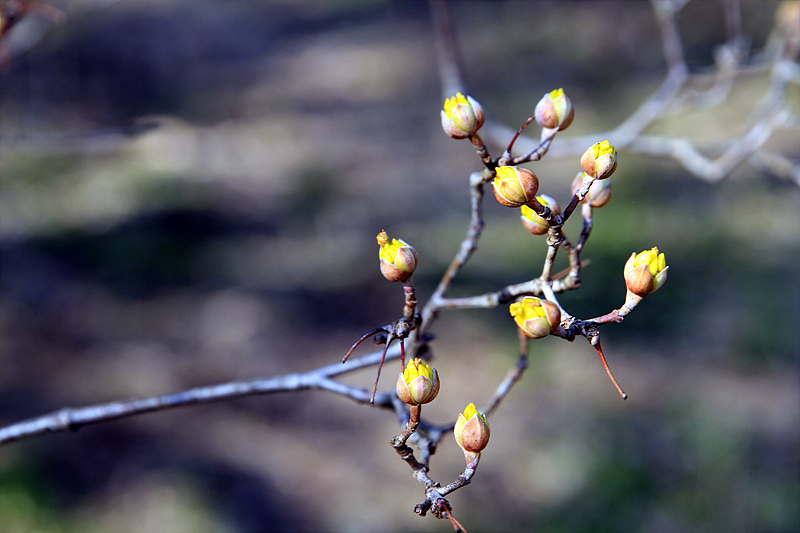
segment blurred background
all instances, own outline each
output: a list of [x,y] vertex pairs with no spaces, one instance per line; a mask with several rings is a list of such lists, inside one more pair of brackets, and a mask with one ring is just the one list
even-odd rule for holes
[[[382,229],[413,244],[420,255],[416,291],[424,303],[464,237],[469,217],[468,175],[481,167],[469,143],[446,138],[440,127],[441,91],[428,3],[418,1],[77,0],[51,3],[69,15],[62,24],[30,16],[12,30],[18,52],[0,79],[0,426],[56,410],[234,380],[276,376],[336,362],[361,334],[398,318],[403,291],[379,275],[375,235]],[[451,496],[455,516],[472,532],[535,531],[800,531],[800,191],[796,184],[744,166],[715,186],[688,175],[677,163],[621,152],[611,204],[596,212],[581,289],[560,298],[571,314],[588,319],[621,306],[624,296],[622,268],[630,253],[658,246],[671,266],[668,283],[624,321],[602,329],[604,351],[629,400],[622,402],[589,344],[549,338],[532,343],[530,369],[492,419],[492,437],[472,484]],[[451,524],[412,514],[423,490],[387,443],[400,430],[393,416],[320,391],[250,398],[141,416],[0,447],[0,529],[4,532],[87,532],[451,531]],[[478,2],[457,2],[452,10],[468,90],[495,120],[518,128],[544,93],[562,86],[573,100],[577,117],[563,138],[612,129],[658,87],[666,71],[649,2]],[[422,414],[440,424],[454,419],[469,401],[484,405],[517,358],[517,333],[506,309],[445,312],[435,326],[434,363],[442,378],[442,393]],[[517,213],[486,197],[487,228],[478,251],[450,294],[476,294],[539,276],[546,245],[522,229]],[[659,122],[649,131],[703,139],[737,136],[771,80],[763,71],[743,75],[723,105]],[[691,2],[679,16],[688,66],[711,84],[712,50],[727,38],[720,2]],[[578,159],[546,159],[533,165],[544,192],[566,204]],[[778,2],[743,2],[742,27],[756,52],[765,46]],[[431,476],[446,484],[463,470],[462,451],[447,437],[432,460]],[[800,157],[800,133],[783,131],[767,145],[795,161]],[[371,388],[374,369],[347,376],[347,383]],[[379,384],[383,391],[394,386],[392,364]],[[800,112],[800,89],[788,94],[795,112]],[[577,239],[580,221],[572,219],[566,233]]]

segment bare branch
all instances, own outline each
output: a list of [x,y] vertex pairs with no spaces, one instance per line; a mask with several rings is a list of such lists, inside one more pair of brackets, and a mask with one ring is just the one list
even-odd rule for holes
[[485,225],[483,214],[484,182],[491,173],[485,169],[483,173],[473,173],[470,177],[471,209],[471,219],[466,238],[462,243],[458,252],[440,281],[436,289],[421,312],[422,322],[416,332],[417,343],[412,348],[415,354],[419,345],[419,341],[435,319],[438,313],[441,304],[452,282],[477,248],[477,244]]
[[[631,153],[666,157],[674,160],[695,176],[710,182],[716,182],[727,176],[759,150],[774,133],[796,118],[792,112],[782,106],[790,83],[800,83],[800,67],[793,60],[796,50],[783,45],[784,38],[775,28],[769,48],[746,66],[741,65],[746,49],[740,31],[738,2],[726,2],[725,13],[731,35],[730,40],[719,48],[715,54],[716,80],[713,86],[703,93],[693,90],[682,92],[690,78],[683,55],[680,35],[674,16],[689,1],[683,0],[652,0],[654,14],[661,34],[662,51],[668,67],[667,75],[657,90],[624,121],[612,130],[565,139],[549,148],[550,157],[570,157],[579,155],[599,139],[607,139],[619,149],[626,149]],[[771,68],[772,82],[761,103],[752,113],[750,127],[740,137],[718,141],[720,155],[716,159],[703,153],[697,142],[685,137],[657,136],[642,135],[644,131],[657,120],[689,105],[705,107],[721,103],[729,94],[735,77],[741,73],[758,71]],[[500,144],[515,133],[504,125],[488,122],[484,127],[484,135],[493,142]],[[784,163],[772,165],[757,157],[755,162],[763,168],[800,183],[791,169]],[[538,142],[522,136],[517,143],[518,150],[535,150]]]
[[[563,139],[548,150],[551,157],[566,157],[580,155],[599,139],[608,139],[615,147],[619,149],[628,147],[645,129],[664,114],[688,79],[688,75],[685,69],[677,67],[670,70],[666,78],[659,88],[630,116],[614,130],[587,135]],[[502,140],[514,135],[514,131],[506,126],[487,121],[484,127],[484,134],[495,143],[502,143]],[[521,137],[517,142],[517,148],[521,150],[535,150],[537,143],[529,138]]]
[[514,385],[521,379],[524,372],[528,366],[528,361],[527,357],[529,348],[530,339],[522,333],[522,330],[518,329],[519,340],[520,344],[519,357],[516,364],[508,373],[506,377],[498,387],[494,395],[489,402],[487,406],[482,412],[488,417],[497,409],[502,401],[508,394]]
[[[111,402],[78,408],[67,408],[0,428],[0,445],[48,433],[75,430],[84,426],[173,408],[204,404],[241,397],[302,390],[326,390],[364,404],[370,403],[371,394],[368,390],[343,384],[331,378],[378,364],[384,352],[378,351],[350,361],[344,364],[337,363],[318,368],[304,373],[296,373],[274,378],[233,382],[195,388],[175,393],[145,398]],[[393,409],[392,400],[393,393],[383,393],[376,396],[375,405],[384,408]],[[400,357],[400,347],[396,345],[385,354],[389,361]]]
[[439,66],[440,79],[443,99],[450,97],[459,92],[465,92],[462,76],[461,59],[459,55],[460,48],[457,44],[452,22],[452,16],[447,0],[430,0],[429,4]]
[[748,159],[748,163],[757,168],[763,169],[779,177],[793,180],[800,186],[800,163],[792,161],[782,155],[767,151],[763,150],[755,153]]
[[774,114],[769,115],[751,127],[745,134],[729,143],[725,151],[717,159],[711,159],[701,153],[692,141],[684,138],[679,138],[641,135],[630,146],[635,153],[654,155],[663,155],[671,157],[694,175],[711,182],[719,181],[726,176],[763,146],[770,137],[774,131],[788,124],[793,115],[790,110],[784,109]]

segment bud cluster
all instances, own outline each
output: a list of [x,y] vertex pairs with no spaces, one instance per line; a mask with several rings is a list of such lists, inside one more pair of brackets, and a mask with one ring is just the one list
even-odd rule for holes
[[[626,300],[622,307],[596,319],[582,321],[563,311],[554,293],[579,286],[580,254],[592,228],[592,209],[608,205],[612,193],[610,176],[615,172],[618,163],[616,148],[607,140],[596,143],[587,149],[580,158],[581,171],[571,183],[572,197],[564,212],[555,197],[539,193],[540,179],[534,172],[519,165],[537,160],[546,153],[556,133],[569,127],[575,115],[571,99],[559,88],[544,95],[536,105],[534,113],[517,133],[501,158],[493,160],[478,133],[487,118],[484,109],[474,98],[458,93],[445,101],[440,113],[443,130],[454,139],[470,139],[486,168],[471,181],[471,186],[481,187],[490,183],[497,201],[505,207],[520,208],[520,220],[527,231],[535,235],[547,235],[548,254],[542,276],[516,294],[542,294],[547,297],[524,296],[510,305],[509,312],[519,330],[528,338],[540,339],[553,334],[571,341],[577,335],[584,335],[597,350],[610,377],[624,399],[626,395],[616,382],[602,352],[597,326],[621,319],[635,307],[642,298],[658,290],[665,282],[668,270],[664,256],[656,247],[631,255],[624,268]],[[386,280],[403,282],[406,299],[403,318],[366,335],[361,339],[380,331],[387,335],[386,345],[396,338],[401,340],[401,361],[405,360],[404,340],[414,331],[425,333],[425,313],[416,313],[416,298],[411,277],[417,266],[417,252],[404,240],[390,239],[384,230],[378,236],[380,269]],[[397,398],[410,406],[406,429],[392,441],[398,452],[420,425],[422,405],[432,402],[438,396],[441,385],[438,371],[415,356],[399,373],[396,385]],[[490,428],[486,417],[471,402],[458,417],[454,427],[454,436],[467,461],[467,467],[462,476],[467,484],[490,437]],[[526,155],[512,157],[511,151],[516,138],[534,119],[543,128],[540,146]],[[563,232],[564,224],[580,203],[584,224],[579,242],[571,243]],[[552,274],[554,258],[560,245],[568,249],[570,265],[568,278],[559,284],[562,273]],[[450,283],[465,260],[457,258],[441,283]],[[469,237],[475,246],[478,235]],[[473,216],[481,216],[476,207]],[[483,197],[481,188],[475,196]]]

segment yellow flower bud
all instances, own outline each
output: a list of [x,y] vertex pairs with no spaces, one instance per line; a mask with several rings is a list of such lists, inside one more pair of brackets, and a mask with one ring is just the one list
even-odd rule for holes
[[474,404],[470,403],[461,415],[460,413],[454,429],[454,434],[458,445],[466,452],[477,453],[482,451],[488,443],[490,436],[490,428],[485,416],[478,412]]
[[669,267],[666,265],[664,253],[659,253],[657,246],[649,250],[646,250],[638,254],[632,253],[624,268],[624,276],[627,289],[632,293],[640,297],[644,297],[656,291],[663,285],[666,280]]
[[417,254],[414,248],[402,240],[396,239],[389,241],[388,236],[384,230],[376,237],[380,246],[379,253],[380,269],[385,278],[390,281],[405,281],[415,270],[417,263]]
[[542,338],[550,334],[554,328],[560,327],[561,315],[560,308],[555,303],[530,296],[525,296],[521,302],[516,302],[512,303],[509,310],[511,315],[519,327],[525,335],[531,338]]
[[571,124],[574,117],[574,111],[571,100],[564,92],[562,87],[544,95],[544,97],[537,103],[534,114],[537,123],[546,128],[553,129],[564,130]]
[[410,405],[418,405],[431,402],[439,393],[440,383],[437,371],[418,358],[409,361],[406,369],[399,376],[397,383],[396,390],[399,398],[404,402]]
[[440,114],[443,128],[448,135],[454,138],[459,139],[468,137],[476,132],[483,124],[485,120],[485,113],[481,105],[470,96],[465,96],[459,92],[456,96],[449,98],[445,100],[444,107]]
[[[521,219],[524,226],[530,233],[537,235],[547,234],[550,227],[548,222],[527,205],[521,206]],[[548,207],[556,214],[561,214],[562,210],[557,201],[548,195],[539,195],[536,198],[541,204]]]
[[[609,178],[598,180],[593,181],[585,197],[580,203],[589,203],[592,207],[597,208],[603,207],[609,203],[612,195],[612,190],[611,186],[612,180]],[[582,187],[586,173],[577,175],[571,186],[571,191],[573,195]]]
[[496,168],[496,175],[492,184],[495,195],[498,201],[502,204],[508,207],[520,207],[526,204],[535,197],[539,184],[537,176],[531,171],[522,167],[504,166]]
[[615,147],[610,144],[607,139],[590,147],[581,157],[581,166],[586,174],[600,180],[607,178],[614,172],[617,166],[617,157]]

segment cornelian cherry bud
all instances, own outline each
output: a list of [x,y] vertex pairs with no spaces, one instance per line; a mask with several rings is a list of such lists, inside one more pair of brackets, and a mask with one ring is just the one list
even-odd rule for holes
[[414,271],[417,265],[417,254],[414,248],[402,240],[394,239],[390,242],[388,236],[384,230],[376,237],[380,246],[379,255],[381,272],[388,281],[405,281]]
[[609,177],[615,170],[617,166],[617,155],[614,146],[610,144],[607,139],[590,147],[581,157],[581,165],[585,173],[592,177],[601,180]]
[[562,87],[544,95],[542,99],[537,103],[534,114],[537,123],[546,128],[562,131],[566,129],[572,122],[574,118],[574,110],[570,99],[564,92]]
[[[548,233],[550,226],[548,222],[527,205],[521,206],[521,219],[524,227],[531,233],[535,235],[542,235]],[[541,204],[550,208],[556,215],[561,214],[562,211],[560,206],[554,198],[544,194],[535,197]]]
[[530,296],[526,296],[521,302],[515,302],[510,305],[510,313],[519,327],[525,335],[531,338],[543,338],[550,334],[552,331],[560,326],[561,316],[561,310],[555,303]]
[[440,114],[443,128],[445,132],[450,136],[457,139],[466,138],[475,133],[483,124],[485,120],[485,113],[481,105],[470,96],[465,96],[460,92],[455,96],[445,100],[444,107]]
[[473,454],[481,452],[487,446],[490,436],[490,428],[488,423],[484,414],[478,412],[473,402],[466,407],[463,414],[459,414],[454,430],[454,435],[457,443],[464,451]]
[[659,253],[657,246],[650,250],[646,250],[638,254],[634,253],[631,255],[624,268],[624,275],[627,289],[632,293],[640,297],[644,297],[656,291],[663,285],[666,280],[669,267],[666,265],[664,253]]
[[438,373],[435,369],[425,363],[420,358],[415,358],[409,362],[406,369],[399,376],[397,383],[396,390],[399,398],[404,402],[410,405],[418,405],[428,403],[435,399],[439,392],[440,384]]
[[520,207],[529,203],[535,196],[539,186],[539,181],[536,175],[531,171],[525,168],[512,166],[501,166],[496,169],[496,176],[492,183],[493,189],[497,200],[503,205],[509,207]]

